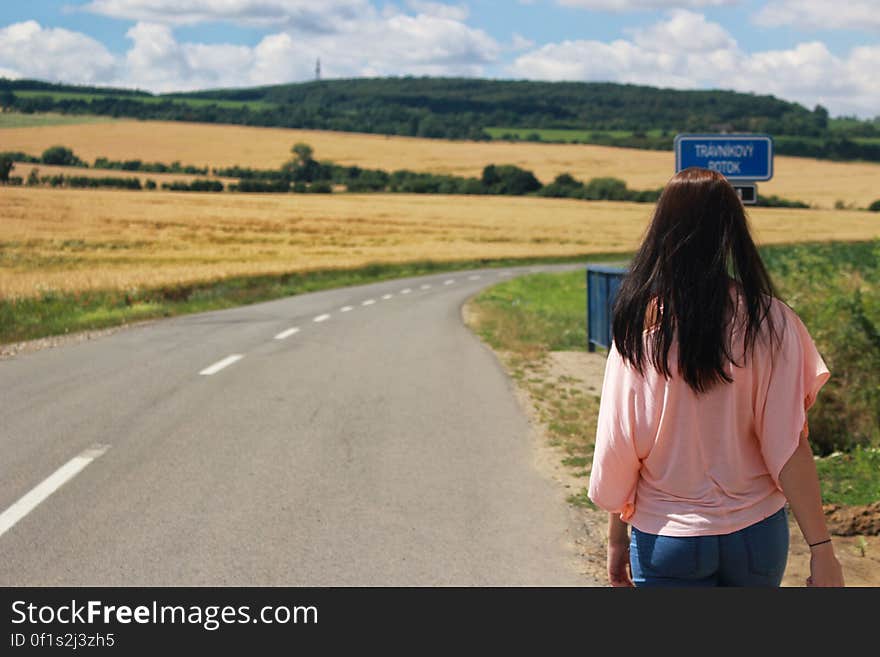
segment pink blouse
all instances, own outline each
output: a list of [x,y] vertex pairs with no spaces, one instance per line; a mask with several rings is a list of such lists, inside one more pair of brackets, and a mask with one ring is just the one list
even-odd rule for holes
[[[666,380],[648,362],[643,376],[624,362],[612,343],[607,359],[588,496],[599,508],[621,514],[621,518],[643,532],[673,536],[728,534],[760,521],[779,510],[786,501],[778,482],[779,473],[797,447],[801,432],[808,433],[806,413],[830,374],[801,319],[786,304],[773,297],[771,311],[777,330],[783,331],[782,344],[777,343],[771,360],[765,330],[755,346],[754,356],[739,368],[728,362],[726,370],[733,383],[718,383],[698,397],[677,373],[677,346],[674,342],[669,352],[670,380]],[[733,334],[736,361],[742,364],[743,334],[738,328]]]

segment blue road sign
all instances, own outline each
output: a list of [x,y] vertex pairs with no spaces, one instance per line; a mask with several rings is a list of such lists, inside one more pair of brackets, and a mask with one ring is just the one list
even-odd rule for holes
[[773,175],[773,141],[769,135],[747,134],[740,135],[708,134],[680,134],[675,137],[674,143],[676,166],[676,173],[688,167],[699,167],[717,171],[730,180],[763,181],[771,179]]

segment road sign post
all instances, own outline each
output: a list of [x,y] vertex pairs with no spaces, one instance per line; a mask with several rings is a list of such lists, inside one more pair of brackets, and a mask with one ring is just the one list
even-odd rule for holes
[[753,183],[733,183],[733,186],[740,198],[743,204],[748,205],[753,205],[757,203],[757,185]]
[[736,189],[744,204],[755,204],[757,200],[757,188],[756,181],[767,181],[773,177],[773,140],[769,135],[761,134],[679,134],[674,138],[675,168],[676,173],[690,167],[697,167],[717,171],[726,177]]

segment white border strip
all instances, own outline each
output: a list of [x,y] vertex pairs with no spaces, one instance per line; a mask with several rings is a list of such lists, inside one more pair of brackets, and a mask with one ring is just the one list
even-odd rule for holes
[[297,327],[293,327],[288,329],[277,334],[274,338],[276,340],[282,340],[287,338],[297,333],[300,329]]
[[0,516],[0,537],[63,485],[74,477],[93,461],[109,450],[109,445],[97,445],[86,450],[63,465],[3,512]]
[[234,354],[225,358],[202,370],[199,374],[203,376],[208,376],[212,375],[243,358],[243,355],[238,354]]

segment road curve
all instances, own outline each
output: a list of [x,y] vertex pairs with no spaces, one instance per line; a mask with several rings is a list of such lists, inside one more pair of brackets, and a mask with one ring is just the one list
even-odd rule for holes
[[[483,287],[536,268],[518,267],[445,273],[305,294],[235,309],[186,316],[135,327],[99,339],[0,360],[0,586],[154,585],[315,586],[352,585],[584,585],[566,546],[567,517],[553,484],[534,470],[529,423],[517,405],[512,386],[491,351],[461,323],[461,305]],[[569,264],[539,267],[545,272],[584,267]]]

